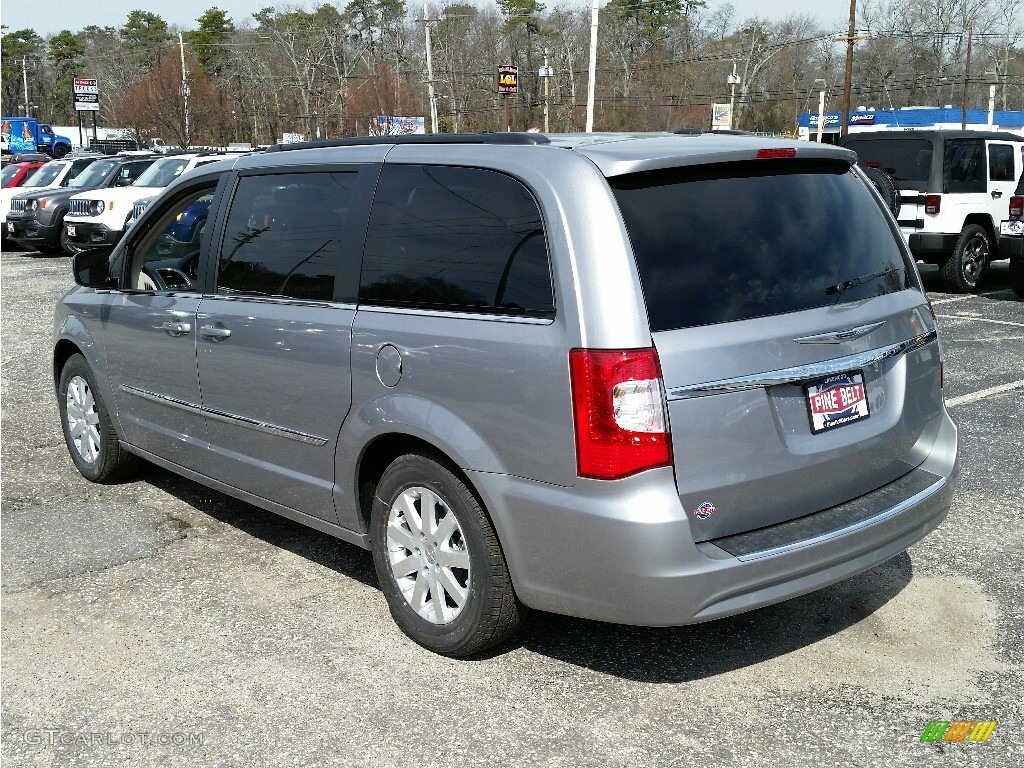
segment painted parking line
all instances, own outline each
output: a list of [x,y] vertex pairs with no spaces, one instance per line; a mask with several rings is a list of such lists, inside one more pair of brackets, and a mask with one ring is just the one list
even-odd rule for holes
[[1024,323],[991,319],[969,315],[947,315],[943,314],[935,316],[939,318],[957,320],[962,320],[995,324],[1016,327],[1024,327]]
[[992,387],[962,396],[951,398],[946,400],[947,407],[952,407],[977,401],[991,396],[1000,394],[1014,390],[1024,388],[1024,380],[1018,381]]
[[1010,289],[1001,289],[997,290],[975,294],[969,294],[934,300],[931,303],[933,306],[972,299],[979,297],[984,297],[995,296],[1001,294],[1008,293]]

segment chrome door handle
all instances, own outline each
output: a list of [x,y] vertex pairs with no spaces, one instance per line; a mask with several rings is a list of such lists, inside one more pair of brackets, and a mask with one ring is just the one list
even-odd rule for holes
[[212,339],[221,340],[225,339],[231,336],[231,330],[208,325],[205,325],[200,328],[200,334],[204,337]]
[[179,336],[188,334],[191,330],[191,326],[189,323],[181,322],[165,322],[161,325],[161,329],[166,331],[173,336]]

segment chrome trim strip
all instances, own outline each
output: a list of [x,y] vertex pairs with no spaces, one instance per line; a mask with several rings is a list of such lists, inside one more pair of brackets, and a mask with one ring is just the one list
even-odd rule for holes
[[362,304],[357,308],[360,313],[368,312],[375,313],[441,317],[455,319],[465,319],[479,321],[536,325],[551,325],[555,323],[555,318],[544,318],[496,313],[482,312],[478,313],[410,307],[404,307],[385,305],[374,305]]
[[260,432],[286,438],[313,445],[322,446],[328,442],[327,438],[321,437],[275,425],[213,409],[206,408],[184,400],[152,392],[121,383],[120,389],[125,392],[159,404],[179,409],[195,415],[199,415],[228,423],[253,429]]
[[696,384],[667,388],[667,397],[669,401],[720,394],[806,381],[875,365],[887,359],[899,356],[921,348],[937,340],[937,332],[933,330],[917,337],[877,349],[814,363],[762,373]]
[[880,523],[901,513],[918,504],[939,491],[947,484],[947,480],[941,479],[930,486],[884,511],[876,515],[843,528],[819,535],[808,539],[737,557],[739,561],[747,562],[764,558],[781,555],[800,549],[821,544],[833,539],[850,534]]
[[878,322],[860,326],[841,331],[830,332],[803,337],[795,338],[794,341],[801,344],[836,344],[860,338],[869,334],[883,325],[887,322],[883,320]]

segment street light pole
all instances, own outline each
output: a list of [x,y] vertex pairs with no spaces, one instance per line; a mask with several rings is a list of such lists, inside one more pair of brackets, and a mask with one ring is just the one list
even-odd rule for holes
[[589,77],[586,125],[585,129],[587,133],[593,132],[595,89],[597,45],[598,33],[598,0],[592,0],[590,44]]
[[548,65],[548,49],[544,48],[544,64],[538,74],[543,79],[544,85],[544,106],[543,110],[544,118],[544,132],[549,133],[549,80],[553,75],[553,68]]
[[428,19],[427,4],[424,2],[424,17],[426,53],[426,60],[428,87],[428,93],[431,121],[431,125],[432,133],[438,133],[438,122],[432,68],[432,51],[430,29],[432,21]]
[[821,144],[823,136],[824,115],[825,105],[825,91],[827,84],[824,79],[816,79],[814,85],[819,88],[819,103],[818,112],[817,135],[817,143]]
[[727,83],[730,87],[731,91],[730,96],[729,129],[735,128],[734,112],[735,94],[736,85],[741,82],[741,78],[737,75],[736,68],[736,63],[734,59],[732,72],[727,78]]

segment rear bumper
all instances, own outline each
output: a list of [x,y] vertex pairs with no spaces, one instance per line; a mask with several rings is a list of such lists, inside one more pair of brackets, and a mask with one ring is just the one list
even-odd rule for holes
[[[78,222],[65,219],[64,230],[61,234],[61,242],[64,249],[72,255],[79,253],[87,249],[100,248],[112,249],[120,239],[123,234],[123,230],[111,230],[105,225],[92,222]],[[74,227],[75,233],[73,237],[67,235],[67,227]]]
[[1014,261],[1024,260],[1024,237],[1018,236],[1011,236],[1001,235],[998,240],[999,256]]
[[805,528],[807,538],[766,544],[767,549],[734,555],[712,542],[694,543],[685,511],[680,504],[671,469],[654,470],[614,484],[580,480],[572,489],[549,486],[507,476],[473,472],[469,474],[491,513],[519,598],[531,608],[623,624],[666,626],[694,623],[723,617],[775,603],[830,585],[881,563],[907,549],[937,527],[949,511],[957,469],[957,430],[944,413],[925,461],[919,469],[936,477],[924,490],[907,489],[908,497],[886,486],[856,501],[875,504],[881,511],[850,524],[848,520],[837,529]]
[[925,261],[936,261],[944,259],[952,254],[960,233],[952,234],[913,232],[907,234],[908,242],[912,254],[918,259]]

